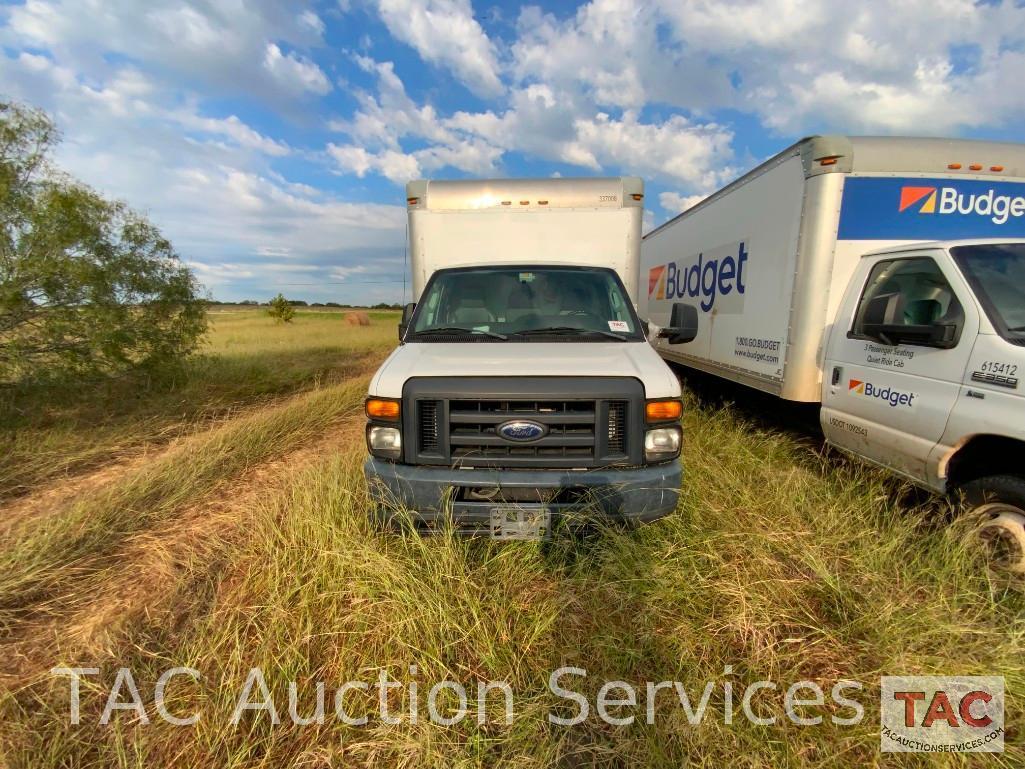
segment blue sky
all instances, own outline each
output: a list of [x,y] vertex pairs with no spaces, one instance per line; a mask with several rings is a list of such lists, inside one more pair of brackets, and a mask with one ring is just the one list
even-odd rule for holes
[[1021,2],[788,0],[602,0],[537,4],[459,0],[331,0],[289,3],[282,0],[30,0],[0,5],[0,96],[36,104],[53,114],[64,135],[57,162],[85,182],[144,211],[163,229],[215,299],[266,299],[278,292],[310,301],[373,302],[402,300],[405,181],[411,178],[633,174],[646,179],[647,226],[659,223],[803,135],[819,133],[946,135],[1025,141],[1025,7]]

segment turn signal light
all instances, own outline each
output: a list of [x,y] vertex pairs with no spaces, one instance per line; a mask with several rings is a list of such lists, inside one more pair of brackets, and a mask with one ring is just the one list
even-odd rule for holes
[[407,200],[407,205],[411,206],[416,205],[417,205],[419,201],[419,197],[408,197]]
[[947,167],[950,170],[959,170],[963,167],[961,163],[949,163]]
[[398,421],[400,414],[400,404],[397,400],[374,399],[367,399],[365,406],[366,413],[369,418],[387,421]]
[[639,193],[633,193],[632,195],[631,193],[631,198],[635,201],[639,201],[643,200],[644,195]]
[[826,166],[833,165],[837,163],[837,157],[827,157],[819,160],[820,166]]
[[1001,172],[1004,170],[1002,165],[995,165],[990,167],[990,171],[995,172]]
[[983,166],[980,164],[971,164],[970,166],[969,164],[969,169],[974,171],[978,171],[982,170]]
[[678,400],[666,400],[664,401],[651,401],[646,404],[646,421],[651,422],[672,421],[677,420],[682,416],[682,403]]

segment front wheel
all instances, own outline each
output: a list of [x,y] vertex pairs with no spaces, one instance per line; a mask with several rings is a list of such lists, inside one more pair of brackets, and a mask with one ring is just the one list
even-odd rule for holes
[[963,488],[963,498],[971,524],[968,531],[969,545],[981,547],[992,569],[1006,574],[1025,575],[1025,479],[1012,476],[992,476],[972,481]]

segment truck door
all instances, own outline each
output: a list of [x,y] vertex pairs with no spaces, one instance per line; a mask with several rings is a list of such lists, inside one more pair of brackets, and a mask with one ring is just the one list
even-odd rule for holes
[[[958,396],[980,321],[969,291],[943,251],[910,252],[866,258],[857,270],[828,339],[823,378],[822,425],[828,441],[923,483],[930,481],[926,472],[927,457],[942,435]],[[888,306],[891,334],[880,333],[879,308]]]

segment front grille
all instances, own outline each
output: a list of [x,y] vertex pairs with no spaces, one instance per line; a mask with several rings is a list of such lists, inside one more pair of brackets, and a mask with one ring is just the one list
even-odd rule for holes
[[625,448],[626,414],[627,403],[624,401],[611,401],[608,407],[608,436],[607,445],[610,452],[614,452],[623,453]]
[[418,401],[418,443],[420,452],[427,453],[436,453],[439,447],[438,438],[438,402],[433,400]]
[[[643,389],[636,380],[605,378],[593,380],[530,377],[519,379],[477,378],[462,380],[411,379],[407,384],[406,428],[412,430],[414,439],[407,442],[406,462],[467,467],[595,467],[619,464],[640,464],[643,427],[632,422],[643,418]],[[506,422],[526,420],[543,426],[545,434],[532,440],[517,441],[502,435],[499,430]],[[533,389],[527,385],[537,386],[535,397],[525,397]],[[580,390],[586,391],[578,397],[565,397]],[[593,391],[607,389],[609,398]],[[463,392],[451,390],[455,385],[463,385]]]
[[[456,400],[449,403],[449,439],[452,460],[476,459],[534,458],[572,458],[593,459],[595,446],[595,403],[590,401]],[[511,441],[498,433],[501,424],[516,420],[528,420],[542,424],[547,428],[547,434],[538,439],[523,443]]]

